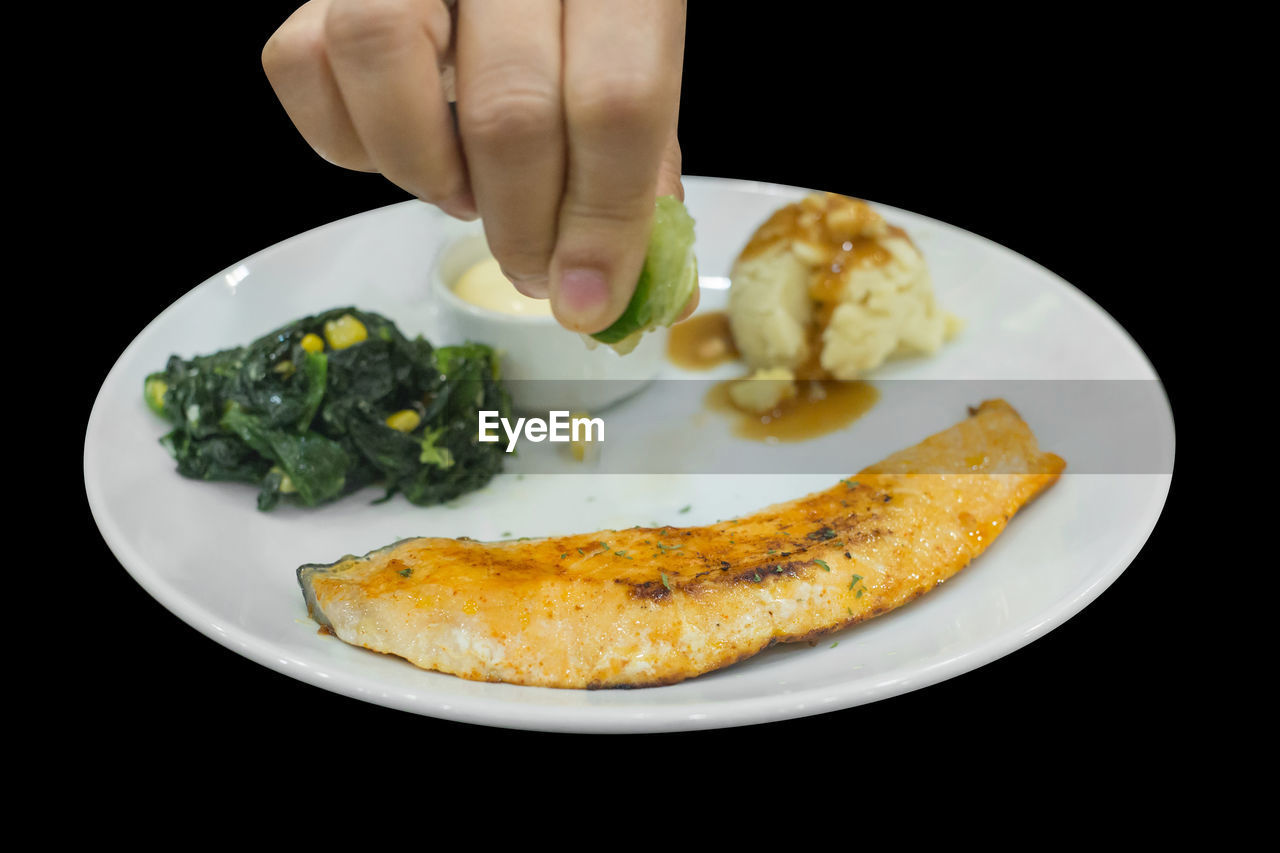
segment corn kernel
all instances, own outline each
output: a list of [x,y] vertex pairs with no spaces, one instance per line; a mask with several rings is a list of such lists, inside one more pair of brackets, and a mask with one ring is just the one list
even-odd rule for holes
[[366,340],[368,336],[367,328],[356,318],[349,314],[344,314],[340,318],[326,322],[324,328],[325,337],[330,347],[336,350],[341,350]]
[[149,377],[146,381],[144,387],[144,397],[147,404],[156,414],[164,414],[164,397],[168,389],[167,381],[158,377]]
[[398,431],[406,433],[411,432],[418,427],[421,422],[421,416],[414,410],[410,409],[406,409],[397,412],[387,417],[385,423],[390,427]]
[[570,422],[571,426],[570,435],[571,439],[570,444],[570,451],[575,461],[580,462],[584,461],[587,453],[587,443],[586,439],[590,434],[588,429],[583,430],[576,440],[574,438],[574,432],[572,428],[573,421],[580,419],[590,419],[589,413],[584,411],[575,411],[570,414]]
[[297,490],[295,485],[288,474],[283,472],[283,470],[277,466],[273,466],[270,470],[271,473],[277,473],[281,474],[281,480],[278,489],[281,494],[295,494]]
[[324,341],[317,335],[313,333],[308,333],[301,339],[300,344],[305,351],[311,353],[318,353],[324,350]]

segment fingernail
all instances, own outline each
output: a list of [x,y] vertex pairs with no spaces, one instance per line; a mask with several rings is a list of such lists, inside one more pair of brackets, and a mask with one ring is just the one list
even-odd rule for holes
[[549,280],[547,276],[516,276],[503,270],[504,276],[512,283],[516,290],[528,297],[544,299],[549,296]]
[[564,271],[561,275],[557,301],[568,319],[572,319],[587,325],[608,302],[610,295],[607,282],[603,273],[593,269],[570,269]]

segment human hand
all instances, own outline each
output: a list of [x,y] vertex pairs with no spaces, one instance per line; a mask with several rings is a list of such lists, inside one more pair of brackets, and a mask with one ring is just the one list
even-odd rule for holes
[[[525,295],[549,299],[561,325],[587,334],[607,328],[627,307],[640,273],[657,194],[683,195],[676,126],[682,65],[685,12],[684,0],[632,0],[622,4],[589,0],[460,0],[452,15],[444,0],[310,0],[293,14],[268,41],[261,56],[270,83],[300,134],[326,160],[352,170],[379,172],[400,187],[460,219],[482,217],[489,245],[507,277]],[[456,124],[450,110],[451,88],[456,89]]]

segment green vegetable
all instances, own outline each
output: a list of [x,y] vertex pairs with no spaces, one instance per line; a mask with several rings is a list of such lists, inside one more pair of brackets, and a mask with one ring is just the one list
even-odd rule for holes
[[596,340],[611,345],[621,354],[629,353],[638,343],[644,332],[674,323],[696,291],[698,284],[697,264],[694,252],[694,221],[683,204],[673,196],[661,196],[656,200],[654,219],[643,267],[634,294],[622,315],[608,328],[590,336]]
[[[282,500],[313,507],[377,482],[384,485],[388,498],[398,491],[420,506],[443,502],[485,485],[501,468],[504,454],[498,444],[478,443],[477,411],[482,408],[509,414],[509,399],[499,380],[496,353],[475,343],[437,349],[421,338],[409,340],[384,316],[347,307],[300,319],[247,345],[189,359],[171,356],[164,370],[147,377],[143,396],[149,407],[172,424],[173,430],[160,441],[176,460],[179,473],[197,479],[254,483],[259,487],[258,507],[268,511]],[[365,337],[347,335],[340,350],[320,343],[327,328],[365,329]],[[420,417],[418,425],[406,432],[388,425],[387,417],[407,410]]]

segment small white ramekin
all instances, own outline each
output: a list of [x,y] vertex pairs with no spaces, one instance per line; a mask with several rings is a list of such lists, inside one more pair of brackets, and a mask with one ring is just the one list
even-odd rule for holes
[[662,369],[668,333],[664,328],[647,333],[632,353],[621,356],[609,346],[600,345],[591,350],[581,335],[561,327],[552,316],[525,316],[500,313],[463,301],[452,289],[464,272],[491,255],[480,222],[473,222],[441,250],[432,273],[432,285],[443,325],[459,341],[467,340],[487,344],[500,352],[502,376],[511,393],[513,408],[519,412],[542,413],[558,410],[597,412],[643,389]]

